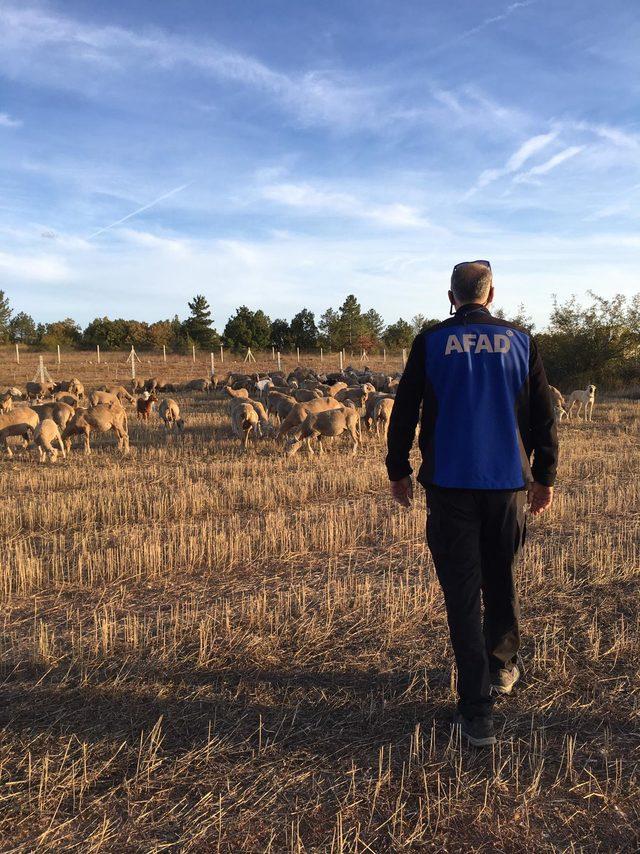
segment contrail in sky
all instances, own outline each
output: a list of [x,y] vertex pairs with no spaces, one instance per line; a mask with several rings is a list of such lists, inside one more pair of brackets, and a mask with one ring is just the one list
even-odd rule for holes
[[118,220],[98,230],[90,235],[87,239],[92,239],[106,231],[124,222],[146,210],[154,206],[161,201],[180,192],[190,186],[194,182],[189,182],[189,183],[181,185],[163,194],[149,203],[137,209]]

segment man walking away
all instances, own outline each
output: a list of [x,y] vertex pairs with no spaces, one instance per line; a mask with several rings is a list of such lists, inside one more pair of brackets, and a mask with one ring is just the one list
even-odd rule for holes
[[451,640],[458,670],[458,708],[454,721],[471,744],[482,747],[496,742],[491,712],[493,694],[509,694],[520,676],[516,662],[520,641],[514,571],[525,537],[526,500],[533,515],[548,509],[552,503],[558,451],[553,405],[544,368],[533,339],[522,329],[489,313],[494,294],[491,268],[488,261],[458,263],[453,270],[449,294],[452,317],[416,336],[398,389],[390,422],[386,463],[394,499],[408,508],[413,496],[409,456],[422,404],[419,444],[422,460],[417,480],[425,487],[428,507],[427,541],[444,595]]

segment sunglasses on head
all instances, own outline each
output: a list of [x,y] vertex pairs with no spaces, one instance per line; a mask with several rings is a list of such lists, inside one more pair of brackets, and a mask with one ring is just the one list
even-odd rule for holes
[[463,266],[474,264],[479,264],[486,267],[491,271],[491,265],[489,261],[485,260],[477,260],[469,262],[461,262],[455,265],[453,269],[454,272],[459,268]]

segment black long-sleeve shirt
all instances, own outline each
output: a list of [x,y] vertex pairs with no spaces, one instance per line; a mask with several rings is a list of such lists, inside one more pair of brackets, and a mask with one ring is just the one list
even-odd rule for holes
[[544,485],[553,485],[557,471],[558,445],[553,404],[544,368],[534,340],[528,333],[516,325],[492,316],[486,308],[474,303],[461,307],[453,317],[419,334],[414,341],[397,393],[390,421],[386,463],[389,477],[393,482],[411,474],[409,455],[422,408],[419,444],[423,460],[418,477],[420,483],[452,488],[498,489],[522,489],[532,479]]

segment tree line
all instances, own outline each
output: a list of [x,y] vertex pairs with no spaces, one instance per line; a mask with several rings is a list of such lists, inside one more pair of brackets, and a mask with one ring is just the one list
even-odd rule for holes
[[[355,295],[349,294],[339,308],[329,308],[316,320],[315,314],[304,307],[289,320],[278,318],[271,320],[264,311],[240,306],[228,320],[221,334],[216,330],[210,306],[204,295],[196,295],[188,304],[189,314],[183,321],[179,317],[153,322],[97,317],[83,329],[71,318],[49,323],[37,323],[25,312],[14,313],[4,292],[0,290],[0,343],[16,343],[46,349],[65,348],[117,350],[133,346],[138,350],[156,350],[164,346],[171,352],[189,352],[193,346],[208,351],[220,345],[240,352],[249,347],[256,351],[273,347],[284,353],[298,348],[305,353],[322,347],[327,351],[379,352],[384,348],[397,351],[410,347],[415,335],[440,321],[417,313],[410,321],[402,318],[388,325],[374,308],[363,310]],[[608,300],[589,291],[590,302],[584,306],[574,296],[563,302],[554,299],[548,327],[535,335],[550,379],[553,384],[592,382],[614,387],[640,382],[640,293],[630,298],[620,294]],[[531,332],[535,332],[534,324],[521,306],[509,319]],[[505,314],[498,308],[493,314],[503,318]]]

